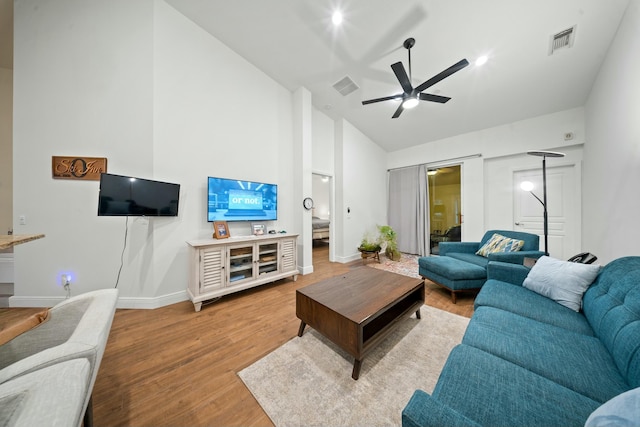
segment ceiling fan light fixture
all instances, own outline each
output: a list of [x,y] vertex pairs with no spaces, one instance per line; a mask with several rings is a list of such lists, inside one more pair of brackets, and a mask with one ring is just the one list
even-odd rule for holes
[[401,61],[391,64],[391,68],[404,92],[393,95],[380,98],[370,99],[362,101],[363,105],[392,100],[402,99],[402,103],[396,110],[391,119],[398,118],[402,113],[406,109],[414,108],[421,100],[439,103],[443,104],[449,101],[451,98],[433,94],[427,94],[422,92],[435,85],[446,78],[469,65],[469,62],[465,59],[462,60],[434,76],[415,87],[411,84],[412,79],[411,74],[411,49],[415,44],[415,39],[409,37],[402,45],[408,50],[408,65],[409,71],[408,75]]
[[404,100],[402,105],[404,109],[411,109],[417,106],[419,102],[418,98],[416,97],[409,97]]

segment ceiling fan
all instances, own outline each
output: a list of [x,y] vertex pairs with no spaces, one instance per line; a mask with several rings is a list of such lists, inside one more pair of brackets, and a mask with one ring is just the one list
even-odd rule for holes
[[403,90],[403,93],[385,97],[362,101],[363,105],[390,100],[402,99],[401,103],[391,118],[397,118],[406,109],[413,108],[418,104],[420,100],[441,103],[445,103],[452,98],[431,94],[421,93],[425,90],[439,82],[447,77],[469,65],[469,62],[465,59],[462,60],[414,88],[411,83],[411,49],[415,44],[415,38],[409,38],[404,41],[403,45],[408,51],[408,58],[409,72],[408,76],[401,61],[390,65],[397,78]]

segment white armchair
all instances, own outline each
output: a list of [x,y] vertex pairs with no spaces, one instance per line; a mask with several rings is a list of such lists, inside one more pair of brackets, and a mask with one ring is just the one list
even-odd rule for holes
[[[105,349],[116,308],[118,293],[117,289],[105,289],[86,293],[61,302],[49,310],[49,319],[37,327],[18,336],[0,347],[0,385],[22,376],[65,361],[76,359],[86,359],[89,363],[89,374],[86,392],[81,402],[77,402],[84,417],[84,427],[92,426],[92,415],[91,394]],[[78,418],[76,425],[81,425],[83,420]]]

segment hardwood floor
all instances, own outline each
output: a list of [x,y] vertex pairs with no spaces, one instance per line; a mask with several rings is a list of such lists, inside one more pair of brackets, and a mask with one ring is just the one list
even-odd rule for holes
[[[360,260],[349,264],[329,263],[327,246],[314,247],[314,274],[299,276],[296,282],[289,279],[224,297],[218,301],[205,306],[197,314],[189,301],[153,310],[117,310],[104,356],[93,392],[94,423],[98,426],[272,426],[271,421],[237,375],[241,370],[296,336],[299,324],[295,314],[295,289],[358,268],[365,268]],[[451,303],[450,294],[432,283],[426,283],[426,304],[470,318],[473,312],[474,294],[461,294],[456,305]],[[37,309],[0,309],[0,322],[4,323]]]

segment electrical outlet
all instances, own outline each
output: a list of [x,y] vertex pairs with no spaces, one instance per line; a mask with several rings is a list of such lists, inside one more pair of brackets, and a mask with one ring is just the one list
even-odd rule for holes
[[26,216],[24,215],[20,215],[19,218],[19,224],[22,225],[26,225]]
[[71,275],[69,274],[65,274],[61,275],[61,285],[66,289],[68,289],[71,283]]

